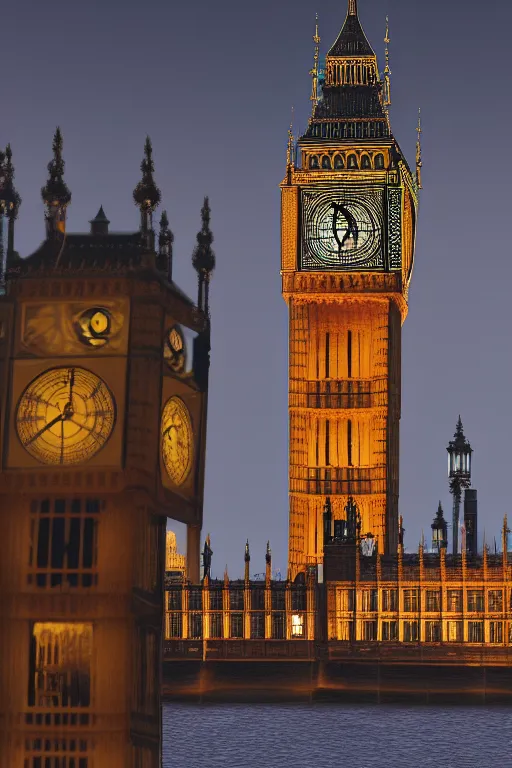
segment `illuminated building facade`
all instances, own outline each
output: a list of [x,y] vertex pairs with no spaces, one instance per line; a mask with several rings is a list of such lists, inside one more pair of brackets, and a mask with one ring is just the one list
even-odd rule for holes
[[161,197],[153,179],[152,148],[148,138],[134,199],[140,211],[140,229],[132,233],[111,233],[102,207],[86,235],[65,232],[66,209],[72,197],[63,176],[62,137],[57,129],[43,198],[46,208],[46,238],[36,252],[22,260],[14,250],[14,226],[19,200],[14,189],[10,152],[0,154],[0,226],[3,279],[0,306],[0,767],[35,768],[60,765],[64,768],[159,768],[161,751],[161,651],[167,516],[187,524],[189,575],[199,580],[199,535],[201,527],[209,347],[208,284],[213,262],[207,200],[193,262],[199,276],[199,305],[195,305],[172,280],[172,234],[163,213],[157,245],[151,219]]
[[173,578],[186,576],[187,572],[187,560],[186,555],[179,553],[177,545],[176,535],[172,530],[167,530],[166,537],[166,546],[165,569],[166,575]]

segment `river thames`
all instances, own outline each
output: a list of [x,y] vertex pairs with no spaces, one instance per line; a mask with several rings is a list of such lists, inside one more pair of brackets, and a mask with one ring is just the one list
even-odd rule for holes
[[164,733],[163,768],[289,768],[414,768],[512,768],[512,708],[498,707],[438,707],[302,705],[187,705],[165,703],[163,713]]

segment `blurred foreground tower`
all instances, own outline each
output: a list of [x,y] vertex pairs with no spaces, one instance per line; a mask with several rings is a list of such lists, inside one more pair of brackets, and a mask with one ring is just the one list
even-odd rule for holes
[[323,560],[322,516],[326,495],[331,499],[333,521],[341,520],[350,497],[361,514],[363,532],[372,532],[382,553],[396,553],[398,543],[399,427],[401,403],[401,327],[407,315],[409,286],[412,272],[421,163],[420,152],[415,180],[391,130],[388,110],[390,99],[388,67],[382,81],[376,56],[360,24],[356,0],[349,0],[346,20],[339,35],[326,56],[325,73],[318,72],[318,51],[313,72],[313,109],[306,132],[299,138],[296,158],[290,133],[286,176],[282,184],[282,291],[289,308],[289,400],[290,422],[289,485],[290,500],[289,558],[292,575]]
[[[46,239],[30,257],[21,260],[13,249],[13,223],[18,201],[8,183],[13,173],[0,174],[1,223],[7,228],[5,293],[0,298],[0,768],[159,768],[161,752],[161,657],[166,525],[168,516],[188,525],[188,564],[193,578],[199,579],[199,538],[201,529],[209,352],[209,325],[207,299],[198,308],[172,281],[172,235],[163,215],[157,251],[152,218],[161,196],[153,180],[152,148],[148,138],[134,199],[140,211],[140,228],[136,232],[112,234],[102,207],[87,234],[66,233],[66,210],[72,196],[63,178],[62,137],[57,130],[43,198],[46,208]],[[204,267],[199,279],[204,283],[210,273]]]

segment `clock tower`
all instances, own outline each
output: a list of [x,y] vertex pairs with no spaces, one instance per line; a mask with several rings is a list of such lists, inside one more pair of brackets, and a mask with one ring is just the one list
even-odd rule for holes
[[132,194],[141,216],[138,232],[112,233],[102,207],[90,224],[90,232],[77,234],[66,232],[66,211],[72,196],[64,180],[61,133],[56,131],[48,181],[42,191],[46,212],[46,239],[33,254],[21,260],[14,250],[14,223],[20,200],[13,188],[10,155],[0,153],[0,236],[2,262],[6,267],[0,302],[0,768],[37,768],[50,765],[80,768],[161,768],[161,656],[166,527],[167,517],[187,524],[189,578],[199,580],[199,537],[201,529],[209,353],[208,281],[214,265],[207,199],[193,262],[199,274],[199,302],[196,306],[172,280],[172,234],[163,213],[156,244],[152,218],[161,196],[155,183],[151,142],[146,140],[141,179]]
[[[401,368],[401,327],[407,315],[407,298],[413,263],[420,166],[415,180],[391,130],[389,118],[389,66],[381,80],[377,60],[361,26],[356,0],[349,0],[346,20],[326,59],[324,72],[318,72],[318,36],[313,74],[312,115],[294,153],[290,134],[286,177],[282,184],[282,290],[289,309],[289,558],[292,577],[309,565],[323,562],[323,541],[343,529],[347,506],[355,504],[361,517],[361,534],[372,533],[382,553],[395,553],[398,542],[399,440]],[[323,513],[328,497],[332,519],[331,530],[324,534]]]

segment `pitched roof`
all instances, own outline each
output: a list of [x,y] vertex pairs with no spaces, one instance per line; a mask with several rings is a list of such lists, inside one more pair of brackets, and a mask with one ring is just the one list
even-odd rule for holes
[[357,15],[348,14],[342,29],[336,41],[329,51],[328,56],[338,57],[351,56],[375,56],[373,49],[367,39]]

